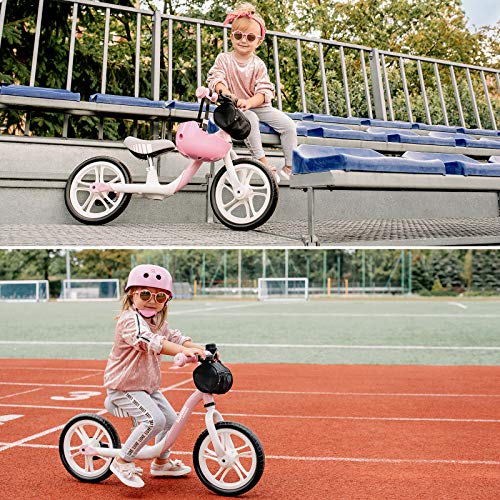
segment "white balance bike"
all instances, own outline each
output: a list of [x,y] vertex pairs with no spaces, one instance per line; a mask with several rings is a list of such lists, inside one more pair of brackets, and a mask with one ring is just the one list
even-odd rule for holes
[[[265,166],[256,160],[245,158],[238,158],[232,147],[231,137],[221,129],[212,134],[206,133],[210,101],[222,103],[230,97],[214,93],[200,86],[195,93],[201,102],[197,120],[179,124],[176,136],[177,149],[185,156],[193,160],[176,179],[167,184],[160,184],[157,169],[153,161],[157,156],[176,150],[176,145],[168,140],[143,140],[128,136],[123,143],[134,156],[147,162],[146,183],[132,183],[130,171],[124,163],[115,158],[102,156],[88,159],[76,167],[68,179],[65,189],[65,203],[72,216],[80,222],[91,225],[104,224],[115,219],[126,209],[132,195],[158,200],[163,200],[182,190],[206,161],[211,163],[223,160],[224,165],[216,172],[210,187],[210,200],[212,209],[217,219],[226,226],[234,230],[252,230],[264,224],[274,213],[278,200],[278,186],[273,176]],[[206,106],[205,119],[202,119],[202,108]]]
[[[258,483],[264,471],[265,457],[261,442],[251,430],[240,423],[225,421],[220,413],[216,410],[214,396],[196,389],[187,399],[175,422],[166,435],[158,444],[143,447],[136,459],[153,459],[172,447],[198,403],[203,402],[206,409],[205,422],[206,428],[199,436],[194,445],[193,454],[193,462],[196,473],[205,486],[219,495],[228,496],[236,496],[249,491]],[[78,414],[69,420],[62,430],[59,441],[59,455],[64,466],[71,475],[83,482],[96,483],[104,480],[112,474],[110,467],[112,460],[120,454],[121,443],[119,435],[110,421],[98,414]],[[216,348],[214,344],[209,344],[205,360],[197,359],[202,363],[213,363],[216,359]],[[129,415],[106,399],[105,408],[116,416],[125,417]],[[196,362],[196,358],[188,358],[182,354],[177,354],[174,359],[176,366],[182,366],[188,362]]]

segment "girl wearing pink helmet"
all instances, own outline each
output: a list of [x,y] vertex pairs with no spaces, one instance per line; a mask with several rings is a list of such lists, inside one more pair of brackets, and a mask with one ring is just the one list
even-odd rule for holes
[[[265,64],[255,53],[256,49],[262,44],[266,33],[266,27],[263,19],[257,14],[253,5],[247,2],[238,4],[232,12],[225,19],[224,24],[231,23],[231,41],[233,50],[228,52],[219,54],[208,74],[207,81],[209,88],[219,93],[231,94],[237,101],[237,107],[243,111],[251,124],[251,131],[245,143],[253,157],[269,168],[278,181],[282,178],[288,180],[292,172],[292,154],[297,145],[297,138],[296,127],[292,119],[280,110],[272,107],[272,101],[274,97],[274,86],[270,80]],[[275,167],[271,165],[265,155],[259,130],[259,121],[263,121],[276,130],[280,136],[285,161],[285,165],[277,172]]]
[[[118,318],[113,345],[104,374],[104,385],[107,389],[108,401],[134,417],[138,424],[122,447],[121,455],[112,462],[111,471],[126,485],[137,488],[145,486],[141,476],[143,471],[134,464],[134,457],[154,436],[157,442],[163,438],[178,416],[168,401],[159,390],[161,381],[160,363],[162,354],[173,356],[181,352],[189,357],[204,356],[204,347],[193,343],[189,337],[183,336],[179,330],[170,329],[166,320],[169,301],[172,297],[172,277],[164,267],[147,264],[134,267],[130,272],[125,289],[121,313]],[[190,472],[191,468],[185,465],[179,460],[170,460],[169,451],[152,462],[150,471],[152,476],[181,476]]]

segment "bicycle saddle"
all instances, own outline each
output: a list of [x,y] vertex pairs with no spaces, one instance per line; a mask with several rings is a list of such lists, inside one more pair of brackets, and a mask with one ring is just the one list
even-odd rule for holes
[[153,158],[167,152],[171,151],[175,149],[175,144],[168,140],[143,140],[129,136],[124,140],[124,144],[134,156],[141,159],[145,159],[149,156]]

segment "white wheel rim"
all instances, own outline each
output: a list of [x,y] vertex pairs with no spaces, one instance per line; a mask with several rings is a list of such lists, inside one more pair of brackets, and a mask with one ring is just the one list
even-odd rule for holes
[[117,166],[110,162],[104,161],[97,161],[89,164],[82,168],[74,178],[70,188],[70,200],[72,206],[78,214],[90,219],[96,219],[108,216],[117,209],[125,194],[110,192],[94,193],[90,191],[90,186],[94,183],[108,183],[125,182],[125,177],[123,173]]
[[258,219],[265,212],[269,205],[271,198],[271,184],[265,173],[259,168],[251,164],[241,164],[235,166],[237,176],[242,185],[248,189],[249,194],[244,198],[238,200],[235,196],[229,178],[227,170],[222,176],[216,187],[215,198],[217,207],[223,218],[233,223],[240,224],[248,224]]
[[221,466],[217,460],[217,456],[209,435],[203,440],[198,455],[200,468],[205,478],[213,485],[222,490],[235,490],[243,487],[251,481],[255,473],[257,465],[257,458],[254,446],[246,435],[234,429],[227,428],[217,429],[217,433],[221,442],[223,448],[227,453],[235,452],[237,456],[233,463],[227,467]]
[[71,469],[77,474],[82,477],[90,479],[99,476],[105,472],[110,465],[112,458],[99,457],[95,461],[93,456],[84,455],[81,451],[81,446],[86,445],[99,446],[106,445],[111,448],[113,445],[111,437],[104,427],[98,423],[92,420],[80,420],[71,426],[65,435],[63,444],[64,454],[67,462]]

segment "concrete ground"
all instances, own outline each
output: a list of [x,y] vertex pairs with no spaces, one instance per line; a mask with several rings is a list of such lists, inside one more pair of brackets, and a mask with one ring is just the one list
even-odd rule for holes
[[[0,247],[16,248],[22,247],[173,247],[301,247],[310,243],[310,239],[304,236],[308,234],[307,222],[269,222],[256,230],[245,232],[233,231],[218,223],[166,223],[136,224],[115,222],[102,226],[88,226],[81,224],[0,224]],[[398,246],[500,246],[500,217],[486,218],[401,219],[321,220],[315,222],[315,234],[319,245],[324,247],[357,246],[381,246],[385,247]]]

